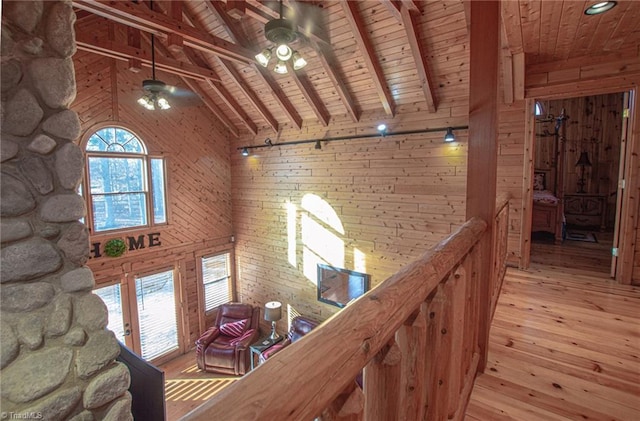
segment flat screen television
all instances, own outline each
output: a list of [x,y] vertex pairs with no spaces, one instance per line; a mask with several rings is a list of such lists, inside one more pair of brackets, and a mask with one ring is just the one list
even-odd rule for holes
[[344,307],[351,301],[362,295],[369,290],[370,280],[370,275],[342,268],[338,268],[323,264],[318,264],[317,269],[317,296],[319,301],[334,305],[340,307]]

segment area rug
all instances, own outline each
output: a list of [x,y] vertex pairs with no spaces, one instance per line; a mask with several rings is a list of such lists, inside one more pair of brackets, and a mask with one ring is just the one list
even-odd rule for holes
[[590,232],[572,231],[567,231],[566,238],[568,240],[576,241],[591,242],[597,242],[597,238],[596,238],[595,234],[594,234]]

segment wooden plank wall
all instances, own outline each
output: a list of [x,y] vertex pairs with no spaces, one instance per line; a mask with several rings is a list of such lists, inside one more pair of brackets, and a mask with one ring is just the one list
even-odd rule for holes
[[[88,264],[94,271],[98,285],[111,283],[126,279],[126,275],[174,267],[179,270],[183,292],[183,311],[187,319],[186,348],[191,347],[199,334],[199,313],[195,265],[199,264],[193,253],[211,252],[231,248],[231,177],[227,134],[197,98],[181,99],[171,110],[151,112],[145,110],[135,102],[142,92],[141,81],[150,77],[150,70],[146,68],[136,74],[129,71],[125,62],[118,62],[80,50],[74,57],[77,85],[77,97],[71,108],[78,112],[82,124],[83,140],[91,132],[109,124],[121,125],[139,135],[148,148],[149,153],[165,157],[167,166],[168,224],[150,229],[136,230],[129,234],[136,236],[160,232],[161,246],[126,252],[121,258],[102,257],[90,260]],[[91,243],[128,235],[121,232],[91,237]],[[171,75],[158,72],[158,78],[169,84],[180,85],[180,80]]]
[[[241,299],[260,305],[267,301],[276,300],[292,305],[301,314],[323,320],[338,309],[317,301],[316,297],[314,253],[335,265],[372,274],[373,287],[450,233],[465,220],[466,131],[457,131],[459,142],[448,144],[443,143],[444,132],[403,136],[391,136],[322,143],[322,150],[314,149],[314,143],[291,146],[279,146],[251,150],[251,156],[243,158],[238,151],[232,154],[233,212],[235,229],[239,292]],[[391,131],[423,128],[425,119],[431,127],[451,125],[450,110],[446,108],[436,116],[418,113],[387,121]],[[332,134],[372,132],[378,118],[369,115],[356,127],[347,128],[348,122],[335,121],[331,127]],[[277,141],[300,140],[298,130],[283,133]],[[240,139],[234,146],[259,145],[262,139]],[[309,126],[309,131],[315,133],[318,128]],[[331,225],[332,217],[339,222]],[[314,224],[318,230],[309,229]]]
[[[574,98],[610,93],[614,93],[637,88],[640,75],[639,61],[640,55],[640,48],[635,48],[628,51],[599,56],[579,57],[557,62],[533,64],[526,67],[526,77],[525,98],[551,99]],[[525,101],[516,101],[511,104],[502,106],[509,110],[521,109],[523,113],[523,119],[511,118],[510,114],[500,113],[500,129],[501,133],[522,137],[524,143],[525,120]],[[634,282],[640,282],[640,250],[636,249],[633,259],[634,265],[633,276]],[[521,200],[515,198],[512,202],[512,218],[521,213],[525,207]],[[633,227],[630,231],[633,239],[629,242],[637,244],[640,240],[640,231]],[[523,146],[520,153],[516,152],[511,159],[517,159],[515,155],[521,155],[523,160],[527,152]],[[510,241],[510,251],[519,250],[514,243],[515,238]],[[630,139],[634,144],[640,141],[636,132]],[[518,229],[518,243],[522,242],[521,233]],[[523,191],[528,188],[521,181],[520,187]],[[638,186],[638,180],[633,180],[634,185]],[[498,170],[500,175],[502,165]]]
[[[622,109],[622,93],[614,93],[585,97],[542,101],[546,113],[557,117],[564,108],[569,119],[566,122],[566,130],[564,174],[564,194],[575,194],[578,189],[577,183],[580,177],[580,168],[575,165],[582,152],[587,152],[593,167],[585,169],[585,194],[606,196],[607,200],[607,228],[612,229],[614,225],[621,139]],[[555,169],[554,144],[554,136],[546,137],[537,136],[536,141],[534,165],[536,169]],[[555,121],[536,123],[536,133],[554,133]]]

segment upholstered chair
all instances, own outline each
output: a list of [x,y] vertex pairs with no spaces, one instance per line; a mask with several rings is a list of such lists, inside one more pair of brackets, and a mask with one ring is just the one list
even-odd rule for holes
[[274,345],[261,353],[259,358],[261,363],[268,359],[271,356],[290,344],[296,341],[308,333],[318,325],[318,322],[303,316],[297,316],[292,320],[289,332],[287,333],[287,337],[281,342]]
[[239,376],[244,374],[250,370],[250,355],[249,346],[258,339],[259,331],[259,323],[260,309],[247,304],[237,303],[229,303],[221,306],[216,317],[215,325],[202,334],[196,342],[196,352],[197,364],[200,369],[205,371]]

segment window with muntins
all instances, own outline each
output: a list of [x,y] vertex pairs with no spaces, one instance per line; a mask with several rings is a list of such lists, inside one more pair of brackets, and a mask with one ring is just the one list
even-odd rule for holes
[[213,256],[205,257],[201,258],[202,272],[202,280],[204,288],[204,306],[205,312],[210,311],[219,306],[233,300],[233,291],[231,283],[230,264],[230,252]]
[[91,223],[94,232],[99,232],[164,224],[167,220],[166,210],[165,165],[163,158],[149,156],[143,142],[133,133],[125,129],[117,127],[105,127],[93,133],[86,143],[87,167],[87,176],[89,187],[85,189]]

